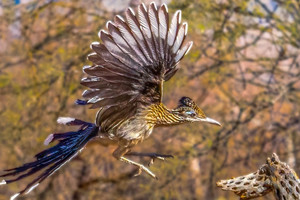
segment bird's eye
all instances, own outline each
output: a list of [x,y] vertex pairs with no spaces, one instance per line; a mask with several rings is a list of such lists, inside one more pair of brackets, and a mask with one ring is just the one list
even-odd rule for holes
[[196,115],[197,114],[193,111],[186,111],[186,114],[192,117],[195,117]]

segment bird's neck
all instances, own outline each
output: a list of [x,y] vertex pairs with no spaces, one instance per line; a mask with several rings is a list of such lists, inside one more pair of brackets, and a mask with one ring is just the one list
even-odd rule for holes
[[159,104],[151,105],[147,110],[147,112],[145,116],[147,123],[149,123],[155,125],[174,125],[182,123],[182,122],[181,118],[172,111],[167,108],[161,103]]

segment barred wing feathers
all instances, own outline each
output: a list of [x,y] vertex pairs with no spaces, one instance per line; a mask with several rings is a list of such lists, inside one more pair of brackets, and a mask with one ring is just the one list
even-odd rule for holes
[[169,80],[177,71],[177,65],[192,46],[192,41],[183,45],[187,32],[187,23],[181,23],[181,12],[177,11],[169,24],[169,16],[166,4],[164,4],[158,8],[152,3],[147,7],[143,4],[139,5],[137,14],[130,8],[125,12],[126,20],[119,16],[115,17],[114,22],[107,22],[107,32],[102,30],[98,33],[102,43],[95,42],[90,45],[94,52],[88,56],[88,59],[93,62],[93,66],[85,66],[82,70],[90,76],[81,80],[81,84],[91,88],[83,92],[83,97],[87,99],[86,103],[92,105],[92,108],[100,108],[97,116],[96,123],[103,129],[107,130],[121,123],[125,120],[136,114],[137,110],[140,108],[161,102],[162,88],[163,81]]

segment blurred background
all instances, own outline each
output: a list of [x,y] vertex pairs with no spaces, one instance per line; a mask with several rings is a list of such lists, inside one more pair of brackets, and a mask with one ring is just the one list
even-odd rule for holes
[[[136,172],[136,168],[115,160],[111,155],[115,147],[102,147],[96,142],[91,142],[79,156],[61,169],[28,195],[18,199],[48,200],[141,199],[197,199],[214,200],[239,199],[230,192],[225,192],[216,187],[216,181],[246,174],[257,170],[274,151],[281,160],[286,162],[300,174],[300,56],[300,3],[295,0],[170,0],[155,2],[158,4],[167,3],[171,14],[178,9],[182,10],[183,20],[189,23],[188,40],[194,40],[193,48],[180,64],[181,68],[171,80],[165,83],[163,101],[169,108],[176,107],[178,100],[181,96],[188,96],[194,99],[208,116],[221,122],[224,126],[218,127],[202,123],[187,124],[179,126],[155,129],[151,137],[135,147],[133,151],[154,152],[172,154],[176,157],[165,162],[157,161],[150,168],[159,178],[158,182],[144,173],[138,177],[132,177]],[[84,75],[81,67],[90,63],[85,58],[91,51],[89,47],[90,43],[99,40],[97,32],[104,27],[107,20],[112,20],[114,15],[123,13],[128,6],[135,7],[143,2],[149,5],[150,1],[130,0],[76,0],[72,1],[54,0],[0,0],[0,7],[0,155],[0,169],[12,168],[26,162],[32,161],[35,154],[44,149],[43,142],[47,135],[54,132],[69,131],[70,127],[57,126],[56,119],[60,116],[71,116],[87,121],[94,121],[96,110],[74,105],[74,101],[81,96],[84,87],[79,84],[80,80]],[[0,187],[0,200],[5,200],[20,190],[29,182],[30,178],[21,182]],[[274,199],[271,194],[259,199]],[[137,160],[143,163],[150,162],[146,159]]]

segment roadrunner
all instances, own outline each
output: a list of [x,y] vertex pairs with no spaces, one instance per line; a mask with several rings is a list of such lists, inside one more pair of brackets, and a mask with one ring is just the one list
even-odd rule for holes
[[130,152],[133,146],[141,142],[151,134],[154,127],[159,126],[168,126],[190,122],[200,121],[220,125],[219,122],[205,116],[204,112],[188,97],[181,98],[177,107],[169,110],[162,102],[163,81],[168,81],[177,71],[179,62],[192,46],[192,42],[184,43],[187,33],[187,23],[181,23],[181,12],[177,11],[169,22],[168,8],[165,4],[159,7],[152,3],[147,7],[143,4],[139,5],[137,9],[137,14],[130,8],[125,12],[126,20],[119,16],[114,17],[114,22],[107,22],[107,31],[101,30],[98,35],[102,42],[93,42],[90,48],[95,52],[87,56],[93,64],[82,69],[89,76],[82,79],[81,84],[88,87],[82,94],[84,100],[77,100],[78,105],[91,105],[91,108],[98,108],[99,110],[96,116],[95,124],[86,122],[73,118],[64,117],[57,120],[61,124],[80,127],[76,132],[57,133],[49,135],[45,141],[45,145],[58,141],[56,145],[41,152],[35,156],[36,160],[19,167],[7,170],[0,177],[16,177],[3,180],[0,184],[8,184],[22,179],[42,170],[40,175],[27,185],[25,189],[10,198],[14,199],[18,196],[31,191],[62,166],[78,154],[91,139],[98,138],[101,144],[114,144],[118,146],[112,155],[117,159],[135,166],[139,168],[139,174],[143,171],[156,179],[156,175],[143,165],[125,157],[126,155],[139,156],[147,156],[153,159],[162,159],[172,156],[152,153],[138,153]]

